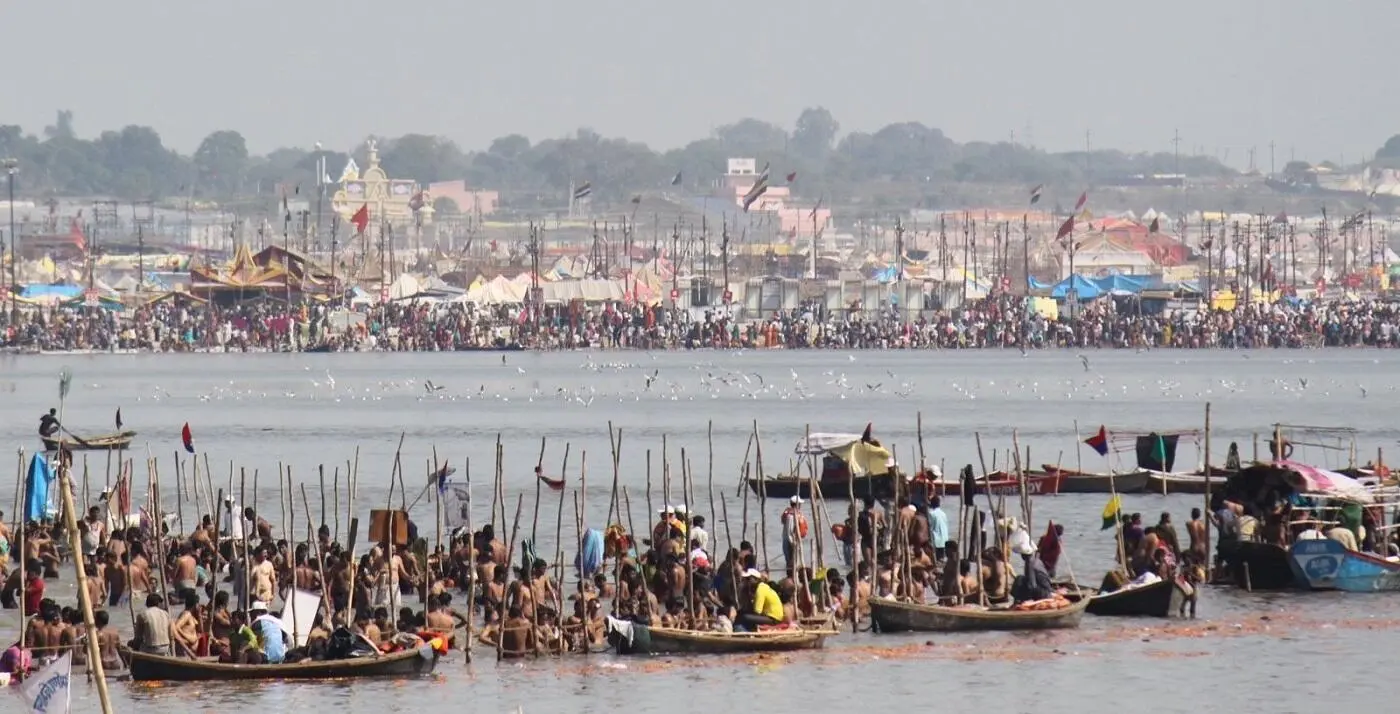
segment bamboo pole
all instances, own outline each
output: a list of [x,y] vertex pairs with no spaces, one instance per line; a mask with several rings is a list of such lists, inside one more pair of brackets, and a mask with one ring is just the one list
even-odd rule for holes
[[546,437],[542,436],[540,449],[536,467],[535,492],[535,501],[534,505],[530,540],[532,544],[537,543],[537,533],[541,500],[541,496],[543,468],[543,461],[546,450]]
[[[497,657],[498,662],[503,659],[503,648],[505,632],[506,614],[506,601],[508,597],[503,597],[498,615],[498,633],[496,645]],[[508,551],[513,554],[519,527],[519,520],[523,507],[523,494],[519,494],[517,501],[517,506],[515,518],[511,530]],[[510,568],[507,564],[505,594],[508,596],[508,589],[510,577]],[[514,560],[512,555],[510,559]]]
[[86,631],[88,668],[96,684],[101,707],[104,714],[112,714],[112,708],[98,642],[93,603],[86,582],[87,578],[80,535],[72,497],[70,467],[64,464],[60,455],[59,476],[62,508],[74,561],[78,597]]
[[1213,582],[1213,574],[1214,559],[1211,554],[1211,548],[1212,496],[1211,492],[1212,482],[1211,440],[1212,433],[1211,403],[1207,402],[1205,406],[1204,427],[1204,473],[1205,477],[1204,500],[1204,540],[1205,556],[1202,565],[1205,572],[1205,583]]
[[766,524],[766,484],[762,456],[762,446],[756,419],[753,423],[753,428],[755,447],[755,460],[759,483],[758,505],[759,513],[758,529],[761,542],[763,565],[764,572],[770,572],[771,566],[767,549]]
[[467,606],[466,627],[463,649],[465,664],[469,666],[472,661],[472,647],[476,584],[476,568],[475,533],[473,526],[471,492],[470,457],[466,457],[464,461],[464,476],[468,490],[466,516],[466,526],[468,534],[468,552],[471,557],[471,563],[468,569],[467,583],[468,601]]
[[340,476],[338,465],[333,472],[332,499],[333,497],[333,517],[334,521],[333,542],[339,543],[340,517]]

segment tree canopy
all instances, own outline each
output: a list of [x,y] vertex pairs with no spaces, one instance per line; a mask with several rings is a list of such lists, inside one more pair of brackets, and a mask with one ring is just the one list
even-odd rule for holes
[[[421,134],[379,139],[383,169],[394,177],[428,182],[464,180],[470,186],[499,190],[508,202],[562,203],[570,185],[590,181],[596,201],[622,202],[641,190],[668,187],[678,171],[686,189],[706,187],[725,170],[728,157],[750,157],[771,165],[775,182],[795,171],[797,193],[841,201],[871,190],[871,186],[906,187],[900,194],[929,195],[939,183],[1088,183],[1084,167],[1092,165],[1094,182],[1111,181],[1114,177],[1176,171],[1171,153],[1130,154],[1113,150],[1055,153],[1006,142],[957,142],[938,129],[916,121],[896,122],[875,131],[842,133],[838,120],[823,106],[804,109],[789,129],[755,118],[741,118],[679,148],[661,152],[626,138],[608,138],[589,128],[535,142],[517,133],[499,137],[482,150],[465,150],[445,137]],[[0,124],[0,156],[20,160],[20,192],[30,196],[105,196],[133,200],[190,196],[205,200],[231,200],[274,195],[288,185],[315,183],[317,160],[323,157],[333,180],[351,155],[364,168],[364,147],[351,147],[351,153],[282,147],[262,156],[250,155],[244,137],[233,128],[210,132],[190,157],[169,149],[152,127],[128,126],[85,139],[76,132],[72,111],[60,110],[38,136],[17,126]],[[1208,157],[1181,157],[1179,169],[1193,176],[1220,176],[1232,171]],[[1400,137],[1392,137],[1377,157],[1400,156]]]

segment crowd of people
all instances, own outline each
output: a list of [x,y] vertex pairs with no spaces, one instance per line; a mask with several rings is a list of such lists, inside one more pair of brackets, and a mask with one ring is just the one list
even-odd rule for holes
[[[73,539],[59,521],[31,520],[12,533],[0,513],[0,603],[25,614],[21,635],[0,657],[0,672],[19,677],[68,652],[78,666],[88,663],[90,637],[105,669],[123,669],[135,653],[243,664],[277,664],[432,648],[442,654],[474,643],[504,658],[597,651],[615,644],[635,624],[724,632],[816,626],[868,615],[872,597],[957,606],[1026,608],[1062,601],[1066,593],[1056,578],[1064,530],[1052,524],[1037,542],[1014,518],[973,510],[968,529],[950,533],[950,519],[934,489],[919,488],[891,504],[866,498],[850,519],[819,533],[820,509],[794,495],[779,518],[778,550],[747,540],[748,524],[724,548],[707,530],[706,518],[682,505],[664,505],[637,535],[618,523],[580,529],[575,558],[566,557],[563,545],[546,561],[531,538],[502,538],[494,522],[446,533],[438,546],[422,535],[409,514],[402,537],[391,527],[382,528],[382,539],[358,553],[324,522],[302,540],[275,527],[264,515],[228,500],[184,525],[183,513],[127,516],[122,496],[106,492],[86,512]],[[1123,522],[1127,577],[1174,577],[1176,560],[1202,558],[1206,548],[1198,513],[1192,513],[1189,551],[1182,552],[1169,516],[1145,530],[1136,514]],[[91,629],[76,597],[69,604],[49,595],[49,583],[68,579],[73,558],[82,558],[88,579],[82,584],[95,611]],[[295,592],[313,596],[312,610],[286,606]],[[130,636],[118,633],[112,623],[130,613]]]
[[1105,298],[1050,316],[1029,307],[1023,298],[1000,295],[952,309],[915,312],[890,307],[837,310],[814,304],[772,311],[710,309],[682,310],[624,304],[519,306],[411,302],[340,307],[317,303],[293,306],[271,299],[226,306],[171,300],[124,311],[84,307],[28,308],[21,310],[14,324],[7,310],[0,318],[0,348],[12,351],[451,351],[508,349],[562,349],[829,348],[833,349],[1088,348],[1290,348],[1328,346],[1400,347],[1400,304],[1382,301],[1291,302],[1242,304],[1230,310],[1148,309],[1136,298]]

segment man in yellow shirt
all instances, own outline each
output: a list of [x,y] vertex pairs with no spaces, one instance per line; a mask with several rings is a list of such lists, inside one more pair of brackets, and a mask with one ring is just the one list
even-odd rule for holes
[[763,579],[763,575],[755,569],[750,568],[743,573],[744,580],[752,587],[753,599],[751,610],[740,615],[738,624],[745,630],[755,631],[761,626],[769,626],[781,624],[784,620],[784,610],[783,605],[776,591]]

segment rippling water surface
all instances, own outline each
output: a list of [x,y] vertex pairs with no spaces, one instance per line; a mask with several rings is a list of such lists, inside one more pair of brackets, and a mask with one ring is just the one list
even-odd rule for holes
[[[1266,441],[1275,422],[1356,427],[1359,462],[1396,450],[1399,376],[1393,352],[1351,351],[1093,352],[1086,365],[1072,352],[765,352],[470,354],[91,356],[0,357],[0,444],[33,452],[38,415],[56,404],[58,373],[65,366],[75,374],[63,421],[81,434],[108,431],[118,406],[128,428],[141,432],[131,455],[156,458],[167,508],[193,518],[193,504],[172,494],[180,426],[189,421],[199,452],[208,454],[215,489],[243,490],[270,519],[280,523],[278,464],[289,467],[297,491],[295,527],[306,527],[299,486],[307,485],[313,521],[321,520],[319,467],[324,467],[327,510],[333,511],[338,469],[342,511],[348,507],[347,474],[359,449],[357,515],[385,503],[400,435],[409,503],[423,490],[434,451],[476,482],[474,518],[488,520],[496,437],[502,439],[507,510],[524,494],[523,533],[533,530],[533,469],[544,438],[546,471],[557,476],[568,444],[567,480],[577,487],[586,458],[585,522],[597,526],[605,519],[612,479],[607,424],[623,430],[619,482],[627,488],[634,520],[645,520],[649,451],[653,506],[663,504],[663,452],[672,465],[671,502],[681,502],[681,450],[693,474],[694,510],[717,515],[710,529],[718,540],[756,537],[756,503],[744,528],[738,474],[756,420],[767,473],[784,472],[803,430],[859,432],[868,421],[905,464],[918,462],[918,415],[922,413],[924,458],[949,470],[978,461],[977,434],[988,466],[1004,467],[1014,436],[1032,460],[1102,470],[1106,462],[1075,443],[1102,424],[1125,429],[1200,429],[1211,402],[1213,462],[1219,463],[1230,440],[1249,458],[1256,434]],[[502,664],[479,655],[470,666],[456,653],[428,680],[409,682],[157,686],[113,682],[116,710],[161,712],[318,709],[352,712],[421,710],[453,702],[473,711],[645,711],[790,710],[912,703],[954,710],[1117,712],[1134,702],[1167,712],[1233,708],[1295,711],[1368,705],[1400,692],[1387,675],[1384,655],[1400,622],[1400,597],[1323,594],[1263,595],[1211,588],[1195,622],[1087,618],[1079,631],[1031,635],[999,634],[958,636],[842,634],[823,652],[773,657],[632,660],[603,656]],[[1104,496],[1035,498],[1034,517],[1066,524],[1069,564],[1081,581],[1096,581],[1112,561],[1112,538],[1097,529]],[[1150,521],[1169,510],[1180,527],[1201,497],[1132,495],[1124,504]],[[557,501],[546,497],[539,514],[540,553],[553,553]],[[95,495],[115,471],[102,453],[86,455],[88,490]],[[1302,446],[1294,457],[1323,465],[1345,466],[1349,453]],[[433,507],[425,497],[412,512],[433,538]],[[94,709],[92,689],[81,683],[75,691],[75,711]],[[0,507],[10,516],[15,479],[0,482]],[[1181,446],[1178,468],[1201,461],[1196,445]],[[16,633],[13,612],[2,612],[0,633]],[[50,588],[71,602],[71,576]],[[572,542],[572,503],[567,503],[563,537]],[[775,566],[779,558],[775,527],[768,533]]]

